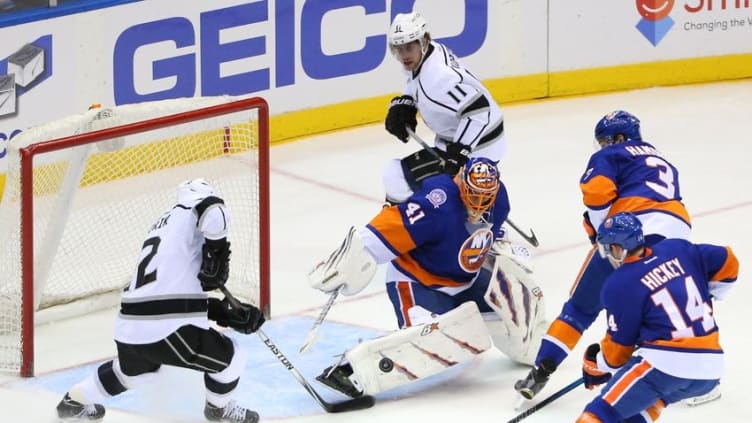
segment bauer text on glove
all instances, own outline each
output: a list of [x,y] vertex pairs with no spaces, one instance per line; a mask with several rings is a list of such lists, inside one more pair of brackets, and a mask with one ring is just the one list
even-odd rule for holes
[[417,121],[416,116],[418,111],[412,97],[407,95],[404,95],[399,97],[395,97],[391,100],[385,123],[386,130],[406,144],[408,140],[407,126],[414,132],[417,126]]

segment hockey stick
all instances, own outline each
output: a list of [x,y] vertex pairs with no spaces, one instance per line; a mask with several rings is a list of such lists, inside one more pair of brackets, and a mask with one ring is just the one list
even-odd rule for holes
[[526,410],[507,422],[508,423],[515,423],[519,422],[559,398],[578,387],[584,382],[584,378],[581,377],[543,400]]
[[[340,402],[328,402],[324,400],[306,380],[302,375],[263,331],[259,329],[255,332],[263,342],[275,356],[316,401],[323,409],[329,413],[337,413],[358,410],[372,407],[375,403],[374,399],[370,394]],[[220,289],[234,308],[243,308],[242,304],[233,296],[225,286],[221,286]]]
[[507,218],[506,222],[526,241],[535,247],[539,247],[539,242],[532,228],[530,230],[530,235],[528,235],[521,230],[514,222]]
[[[443,165],[446,160],[442,157],[432,148],[419,136],[410,128],[406,126],[406,130],[409,136],[424,148],[428,152],[440,161]],[[505,221],[526,241],[535,247],[539,247],[539,242],[533,230],[530,228],[530,236],[525,233],[515,224],[509,219]]]
[[299,351],[301,354],[308,350],[313,343],[315,342],[318,330],[334,303],[337,297],[344,286],[345,285],[341,286],[331,294],[327,302],[323,307],[319,315],[313,324],[304,342]]

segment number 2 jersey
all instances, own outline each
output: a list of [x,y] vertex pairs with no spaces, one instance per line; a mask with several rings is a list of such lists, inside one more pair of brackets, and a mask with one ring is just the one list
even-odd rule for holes
[[115,340],[125,343],[142,344],[160,341],[183,325],[192,325],[206,329],[210,328],[207,316],[208,304],[207,297],[197,276],[202,262],[202,249],[205,239],[221,239],[226,237],[230,218],[229,213],[219,197],[210,196],[190,205],[178,204],[161,216],[151,227],[143,244],[136,269],[131,281],[122,294],[121,309],[115,324]]
[[605,219],[618,213],[628,211],[636,215],[643,225],[644,235],[657,234],[667,238],[676,238],[689,239],[691,222],[689,214],[681,201],[678,170],[662,156],[660,152],[649,143],[639,140],[630,140],[601,148],[591,156],[580,182],[584,205],[594,228],[598,228]]
[[713,316],[713,299],[722,299],[737,278],[739,262],[729,247],[704,244],[695,244],[679,239],[667,239],[647,249],[644,257],[627,261],[607,278],[600,296],[607,311],[608,331],[602,343],[603,356],[610,367],[621,367],[629,358],[637,346],[641,347],[637,353],[642,356],[655,368],[670,375],[690,379],[717,379],[723,375],[723,351],[719,342],[719,330]]
[[459,189],[452,177],[445,173],[424,180],[420,190],[403,203],[383,209],[360,233],[367,250],[372,254],[378,263],[391,262],[398,271],[423,285],[437,289],[469,286],[481,267],[510,210],[508,196],[505,186],[501,184],[494,204],[484,216],[485,221],[474,223],[467,222],[467,211],[460,195]]

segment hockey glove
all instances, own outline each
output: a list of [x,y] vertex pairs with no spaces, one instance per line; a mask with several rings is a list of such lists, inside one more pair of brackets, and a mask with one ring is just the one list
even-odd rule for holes
[[605,372],[599,369],[597,363],[597,355],[600,351],[600,345],[597,343],[588,346],[583,359],[583,368],[582,370],[585,387],[590,390],[597,386],[609,381],[612,376],[611,372]]
[[591,245],[595,245],[596,242],[597,232],[592,223],[589,217],[588,210],[583,213],[583,221],[582,223],[584,228],[591,243]]
[[206,240],[202,248],[202,263],[198,275],[203,291],[209,291],[217,289],[225,284],[229,276],[230,243],[224,238],[219,240]]
[[416,116],[418,111],[412,96],[404,95],[399,97],[395,97],[391,100],[388,112],[385,121],[385,127],[387,131],[399,139],[404,143],[408,143],[408,135],[406,126],[415,131],[417,124]]
[[241,303],[242,308],[234,308],[226,298],[220,300],[216,298],[209,298],[208,318],[214,321],[220,326],[225,327],[229,327],[243,334],[249,334],[254,332],[260,328],[265,321],[263,314],[258,308],[250,304]]
[[460,168],[468,161],[471,150],[468,146],[458,142],[448,143],[446,152],[444,172],[451,175],[456,175]]

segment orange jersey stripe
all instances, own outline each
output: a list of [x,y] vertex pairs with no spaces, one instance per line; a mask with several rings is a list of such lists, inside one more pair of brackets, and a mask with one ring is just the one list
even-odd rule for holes
[[415,243],[403,223],[398,206],[391,206],[384,209],[371,220],[370,225],[377,230],[380,235],[385,239],[389,246],[396,250],[398,255],[416,248]]
[[729,247],[726,247],[727,252],[728,256],[722,268],[710,279],[714,281],[734,280],[738,277],[739,263],[737,258]]
[[394,262],[398,268],[411,275],[419,282],[424,285],[429,286],[456,287],[467,285],[465,284],[467,283],[457,282],[451,279],[438,276],[426,270],[408,255],[403,255],[396,258]]
[[612,216],[620,212],[638,212],[648,210],[655,210],[668,212],[678,217],[691,226],[691,220],[688,212],[685,207],[680,201],[674,200],[659,202],[643,197],[627,197],[617,199],[612,205],[607,216]]
[[613,406],[624,393],[631,387],[635,380],[640,378],[649,371],[653,367],[647,361],[643,361],[625,373],[616,383],[611,386],[609,390],[602,395],[603,400],[607,403]]
[[719,332],[717,331],[708,335],[697,337],[685,338],[673,340],[658,340],[647,342],[645,342],[645,345],[652,345],[676,348],[686,350],[715,350],[722,351],[719,341]]
[[612,340],[611,334],[607,334],[601,342],[602,352],[607,364],[614,368],[622,367],[631,357],[635,349],[634,346],[625,346],[617,343]]
[[396,283],[401,305],[401,311],[403,316],[404,322],[404,327],[408,327],[412,326],[409,315],[408,310],[414,306],[414,302],[410,285],[411,282],[401,281]]
[[589,180],[585,183],[580,185],[583,196],[583,202],[587,207],[597,209],[605,206],[617,197],[617,188],[612,180],[602,175],[598,175]]
[[581,279],[583,274],[591,260],[594,254],[596,254],[598,250],[597,244],[592,246],[585,259],[578,273],[572,286],[569,291],[569,295],[572,296],[578,285]]
[[571,350],[575,347],[582,335],[582,334],[569,324],[557,319],[552,323],[547,332],[547,335],[557,339],[566,345]]
[[657,420],[660,416],[662,412],[662,411],[665,407],[665,403],[661,400],[658,400],[655,404],[647,408],[646,412],[653,422]]

